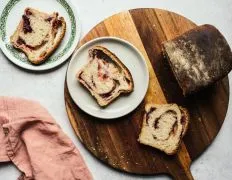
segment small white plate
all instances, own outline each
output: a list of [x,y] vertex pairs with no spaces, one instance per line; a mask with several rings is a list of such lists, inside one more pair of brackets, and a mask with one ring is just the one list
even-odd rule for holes
[[[98,38],[91,41],[82,46],[77,51],[73,56],[68,67],[67,74],[67,83],[68,89],[72,98],[77,105],[84,111],[92,116],[104,119],[109,119],[118,118],[123,116],[129,113],[135,109],[141,102],[144,98],[146,94],[148,88],[149,80],[149,74],[148,70],[147,65],[141,53],[133,45],[126,41],[118,38],[112,37],[104,37],[102,38]],[[78,82],[76,78],[76,74],[84,65],[88,63],[88,50],[97,45],[104,46],[115,54],[129,70],[131,72],[134,82],[134,91],[127,96],[121,96],[108,106],[104,108],[102,108],[98,105],[96,101],[84,87]]]
[[[62,63],[69,58],[78,43],[80,37],[81,31],[80,21],[78,16],[77,11],[74,7],[76,7],[68,0],[9,0],[1,13],[0,20],[0,47],[4,53],[8,58],[10,60],[17,65],[23,68],[30,70],[38,71],[42,71],[54,68]],[[17,26],[20,21],[26,7],[34,8],[47,13],[58,12],[60,16],[63,16],[67,24],[67,28],[65,36],[60,45],[57,49],[43,64],[39,65],[32,65],[27,59],[24,53],[20,52],[21,51],[15,49],[10,43],[10,37],[14,32],[16,30]]]

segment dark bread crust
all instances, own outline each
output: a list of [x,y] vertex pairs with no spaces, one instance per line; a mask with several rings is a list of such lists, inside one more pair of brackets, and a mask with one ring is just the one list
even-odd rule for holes
[[[182,118],[181,121],[182,121],[183,118],[184,122],[182,122],[181,123],[183,127],[182,132],[181,132],[177,146],[178,147],[171,152],[168,152],[159,148],[155,148],[157,149],[161,151],[162,151],[168,155],[173,155],[177,153],[179,149],[182,142],[182,140],[186,133],[188,129],[190,120],[190,116],[188,110],[186,108],[179,106],[176,104],[169,104],[170,106],[175,105],[177,105],[181,113]],[[149,106],[151,107],[147,110],[145,110],[145,113],[143,117],[143,123],[148,123],[147,118],[150,116],[148,115],[157,109],[157,107],[156,109],[157,104],[147,104],[146,106],[150,105]],[[143,143],[138,139],[139,142],[145,145],[151,146],[151,145],[144,143]],[[139,136],[141,136],[142,132],[142,130],[140,134]],[[165,113],[167,113],[166,111]]]
[[52,55],[52,54],[58,47],[63,39],[65,35],[66,29],[66,23],[63,17],[61,17],[58,19],[62,22],[62,26],[61,24],[63,31],[62,29],[62,33],[60,37],[53,46],[53,47],[47,50],[46,55],[42,57],[36,61],[32,61],[29,59],[31,63],[36,64],[34,65],[38,65],[42,63],[47,60],[48,57]]
[[200,90],[205,87],[210,85],[224,77],[231,71],[232,67],[232,55],[231,50],[226,40],[223,36],[214,26],[210,25],[203,25],[195,28],[172,40],[163,43],[164,54],[168,60],[168,61],[179,84],[183,91],[183,94],[186,95],[193,93]]

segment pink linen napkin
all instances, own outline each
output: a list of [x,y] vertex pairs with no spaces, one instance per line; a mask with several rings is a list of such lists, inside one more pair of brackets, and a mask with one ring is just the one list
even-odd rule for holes
[[18,180],[90,180],[92,177],[79,152],[72,142],[64,133],[47,111],[39,103],[23,99],[15,98],[0,97],[0,162],[12,161],[22,173],[22,177],[21,175]]

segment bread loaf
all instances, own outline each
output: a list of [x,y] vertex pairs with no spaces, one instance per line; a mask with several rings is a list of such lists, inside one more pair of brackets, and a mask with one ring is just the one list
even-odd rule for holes
[[231,71],[232,67],[232,55],[231,50],[226,40],[223,36],[214,26],[210,25],[203,25],[195,28],[189,31],[170,41],[164,42],[163,46],[164,50],[164,54],[168,60],[170,65],[177,80],[182,90],[184,95],[191,94],[200,90],[214,83],[227,75]]

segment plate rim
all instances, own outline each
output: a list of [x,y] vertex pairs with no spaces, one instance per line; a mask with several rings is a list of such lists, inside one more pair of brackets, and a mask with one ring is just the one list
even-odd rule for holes
[[[71,98],[76,105],[83,111],[89,115],[90,115],[97,118],[106,120],[115,119],[125,116],[135,110],[141,103],[144,99],[147,93],[149,85],[149,72],[147,63],[144,56],[143,55],[138,48],[133,45],[133,44],[126,40],[115,36],[105,36],[101,37],[95,38],[87,42],[76,49],[76,50],[73,54],[67,68],[65,80],[67,87],[68,92]],[[112,40],[121,42],[125,43],[127,45],[137,52],[141,59],[145,67],[146,78],[146,82],[144,84],[146,87],[144,93],[139,99],[138,103],[135,105],[127,111],[116,116],[101,116],[90,112],[92,111],[86,111],[85,109],[78,105],[78,104],[70,91],[70,89],[68,81],[68,74],[71,64],[74,60],[80,51],[85,48],[90,44],[94,43],[97,41],[101,41],[104,40]]]
[[[75,37],[71,46],[67,52],[58,60],[55,61],[48,64],[35,65],[31,64],[27,64],[22,62],[15,57],[5,48],[6,43],[2,41],[2,38],[0,38],[0,48],[1,50],[8,60],[19,67],[23,69],[32,71],[39,72],[50,70],[55,68],[61,65],[70,58],[75,50],[77,45],[80,41],[82,30],[81,19],[80,21],[79,11],[75,5],[69,0],[62,0],[64,1],[69,5],[73,12],[75,18],[76,26],[76,30]],[[1,13],[0,16],[2,16],[3,11],[7,6],[8,1],[3,7],[0,13]],[[59,4],[58,0],[55,1]],[[17,3],[20,3],[21,0],[17,0],[20,1]]]

